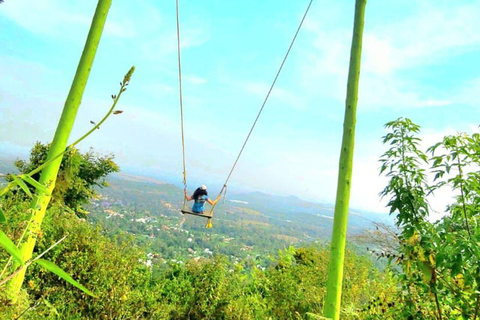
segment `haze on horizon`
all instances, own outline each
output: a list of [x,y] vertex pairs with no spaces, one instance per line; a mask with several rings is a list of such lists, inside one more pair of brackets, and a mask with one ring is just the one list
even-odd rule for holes
[[[478,130],[480,115],[480,65],[477,61],[480,50],[480,2],[419,0],[414,2],[369,0],[367,6],[358,111],[351,207],[384,213],[384,204],[378,196],[386,181],[378,176],[379,157],[386,149],[381,143],[384,123],[402,116],[410,118],[424,129],[421,136],[428,147],[446,134]],[[191,187],[201,182],[214,187],[221,186],[255,117],[308,1],[284,1],[281,6],[274,0],[233,2],[181,0],[182,40],[187,167]],[[353,2],[345,0],[316,0],[262,116],[231,180],[229,190],[256,190],[276,194],[291,195],[321,203],[334,203],[353,17]],[[174,2],[145,1],[113,2],[71,140],[90,129],[90,120],[97,120],[105,113],[123,75],[132,64],[137,68],[129,89],[121,99],[120,106],[124,113],[109,120],[100,130],[80,145],[81,149],[115,154],[117,163],[127,172],[182,179]],[[49,1],[6,0],[0,7],[0,155],[25,156],[36,141],[47,142],[51,140],[81,52],[95,6],[95,1]],[[440,212],[450,199],[440,194],[432,201]]]

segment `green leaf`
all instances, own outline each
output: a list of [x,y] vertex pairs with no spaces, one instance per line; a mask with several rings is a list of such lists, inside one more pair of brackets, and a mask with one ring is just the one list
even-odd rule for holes
[[50,195],[50,194],[46,187],[42,184],[37,181],[28,175],[23,174],[19,177],[21,178],[28,183],[34,187],[38,190],[46,194],[46,195]]
[[16,182],[12,181],[13,182],[10,182],[7,186],[0,190],[0,197],[4,196],[6,193],[16,185]]
[[14,180],[21,188],[29,197],[33,197],[33,196],[30,190],[26,184],[19,178],[15,175],[10,176],[14,179]]
[[0,230],[0,245],[16,260],[23,266],[24,262],[22,258],[22,255],[20,251],[16,246],[8,237],[4,232]]
[[306,315],[306,319],[311,320],[332,320],[332,318],[329,318],[318,315],[313,313],[307,312]]
[[2,209],[0,207],[0,223],[4,223],[6,222],[6,218],[4,214]]
[[76,287],[93,297],[97,297],[90,291],[78,282],[74,280],[71,276],[55,264],[53,262],[42,259],[39,259],[35,261],[35,262],[44,268],[70,283],[71,284]]
[[45,303],[46,306],[52,310],[55,314],[55,315],[60,316],[57,310],[49,301],[44,298],[42,298],[44,303]]

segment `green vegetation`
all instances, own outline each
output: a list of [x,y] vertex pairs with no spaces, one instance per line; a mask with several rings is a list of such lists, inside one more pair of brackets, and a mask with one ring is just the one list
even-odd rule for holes
[[[77,217],[54,206],[47,212],[43,234],[36,249],[42,251],[66,233],[70,235],[67,239],[49,253],[49,258],[67,272],[72,275],[100,298],[91,297],[77,290],[54,275],[35,266],[28,271],[26,281],[28,285],[24,290],[24,300],[14,308],[1,304],[0,313],[11,316],[18,315],[30,306],[36,306],[27,312],[28,319],[56,318],[57,314],[68,319],[103,318],[186,319],[266,319],[270,317],[276,319],[290,319],[303,318],[307,312],[319,314],[322,308],[325,290],[327,251],[321,245],[296,249],[292,247],[280,251],[265,270],[256,266],[256,261],[251,257],[234,262],[223,255],[216,255],[210,258],[192,259],[182,263],[171,262],[157,267],[156,260],[151,268],[146,266],[148,256],[134,241],[134,237],[121,232],[113,238],[107,237],[100,227],[94,227]],[[344,310],[345,319],[358,319],[356,307],[370,301],[372,292],[387,292],[386,278],[373,268],[370,260],[348,251],[346,262],[347,280],[345,284],[344,301],[349,307]],[[7,230],[8,234],[15,234],[15,230]]]
[[[87,221],[74,213],[78,203],[59,193],[47,211],[32,261],[23,261],[15,245],[22,236],[30,214],[28,200],[20,186],[10,191],[1,201],[2,211],[6,213],[0,240],[5,250],[0,251],[0,263],[4,265],[11,259],[29,265],[24,286],[13,302],[6,291],[0,291],[0,314],[3,319],[15,319],[21,316],[26,319],[120,319],[320,319],[326,303],[328,248],[321,242],[303,239],[293,230],[286,229],[281,221],[276,224],[265,215],[277,215],[258,206],[242,207],[239,201],[219,207],[217,228],[204,229],[203,220],[191,219],[183,220],[177,211],[181,203],[181,190],[170,185],[154,181],[146,182],[134,177],[111,179],[112,188],[84,191],[86,181],[79,183],[82,170],[74,170],[73,178],[65,180],[64,191],[79,188],[89,200]],[[346,250],[340,319],[478,319],[479,274],[480,134],[448,136],[424,152],[419,148],[419,127],[407,119],[400,118],[385,125],[390,131],[383,139],[390,147],[381,158],[382,172],[391,180],[380,195],[389,199],[390,212],[395,216],[396,227],[379,224],[352,238],[361,245]],[[455,196],[440,220],[430,223],[428,196],[448,187]],[[88,184],[89,188],[103,184],[103,177],[116,167],[111,157],[76,153],[84,167],[91,168],[105,160],[108,168]],[[38,143],[32,150],[30,162],[41,164],[47,147]],[[360,254],[362,243],[369,244],[371,252],[384,264],[381,270],[370,257]],[[66,153],[63,158],[60,174],[67,171],[73,156]],[[10,275],[4,270],[0,277],[2,288]],[[28,162],[16,161],[18,169],[30,168]],[[241,199],[260,200],[262,195],[252,194]],[[279,199],[285,203],[306,204],[294,199]]]
[[[386,125],[391,131],[384,138],[384,143],[388,143],[391,147],[382,157],[382,170],[391,180],[381,195],[389,198],[390,213],[396,213],[396,224],[402,232],[394,238],[399,242],[397,247],[383,253],[395,267],[391,268],[401,288],[395,298],[389,298],[388,303],[394,303],[394,307],[388,309],[388,313],[400,315],[404,318],[427,319],[477,319],[479,315],[480,285],[480,178],[480,134],[467,135],[463,133],[447,137],[426,150],[428,156],[418,148],[420,140],[416,135],[421,128],[408,119],[401,118]],[[433,223],[428,220],[430,212],[427,196],[446,188],[455,197],[446,209],[445,214],[441,219]]]
[[[87,212],[82,209],[82,205],[88,204],[97,194],[95,187],[104,187],[108,185],[104,178],[110,173],[119,171],[118,167],[113,161],[113,155],[101,156],[96,155],[91,151],[84,154],[80,153],[76,148],[70,147],[64,155],[60,166],[55,188],[52,193],[52,201],[63,204],[76,213],[83,216]],[[15,165],[22,174],[28,174],[46,162],[49,146],[37,142],[31,151],[29,161],[19,160],[15,161]],[[34,180],[38,180],[40,175],[38,173],[31,176]],[[32,186],[30,191],[35,192]]]

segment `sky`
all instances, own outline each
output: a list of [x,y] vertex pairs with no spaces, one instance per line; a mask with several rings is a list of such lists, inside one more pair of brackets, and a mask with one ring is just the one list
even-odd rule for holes
[[[384,213],[386,200],[377,195],[385,187],[386,179],[379,176],[379,159],[386,149],[380,141],[385,132],[384,124],[399,117],[408,117],[422,127],[421,137],[426,148],[448,134],[477,131],[480,120],[480,1],[415,0],[368,0],[366,12],[350,207]],[[206,1],[180,0],[182,62],[187,175],[190,190],[205,183],[212,194],[219,191],[253,122],[309,1],[283,0]],[[354,0],[315,0],[272,94],[229,183],[230,192],[261,191],[281,195],[292,195],[322,203],[334,203],[336,189],[354,9]],[[102,128],[79,145],[80,149],[112,154],[125,172],[154,176],[179,185],[182,180],[182,161],[176,40],[175,1],[134,0],[124,1],[114,0],[110,12],[71,137],[73,141],[91,128],[90,120],[98,121],[108,110],[119,83],[132,64],[137,66],[129,87],[118,104],[124,113],[109,119]],[[96,4],[94,0],[6,0],[0,6],[0,155],[23,158],[36,141],[51,142],[83,47]],[[439,213],[451,199],[448,195],[439,195],[430,201]]]

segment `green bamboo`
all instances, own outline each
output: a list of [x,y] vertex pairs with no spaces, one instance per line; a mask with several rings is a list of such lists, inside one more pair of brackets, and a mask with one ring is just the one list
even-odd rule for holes
[[340,157],[337,189],[334,218],[330,257],[328,271],[327,290],[324,313],[327,318],[338,320],[340,315],[342,284],[345,247],[352,172],[353,162],[356,114],[358,95],[358,89],[360,73],[362,41],[366,0],[356,0],[354,26],[347,89],[346,105],[341,152]]
[[[68,95],[64,107],[56,132],[47,156],[47,162],[65,150],[85,88],[95,56],[112,0],[99,0],[96,9],[83,51]],[[20,245],[20,249],[24,261],[31,259],[32,255],[45,213],[47,207],[51,198],[51,194],[54,189],[62,157],[59,157],[42,170],[39,182],[47,186],[49,194],[46,194],[37,190],[30,206],[32,213],[29,224],[28,236]],[[11,280],[7,288],[9,297],[14,301],[16,300],[24,279],[26,269],[23,269],[16,277]]]

